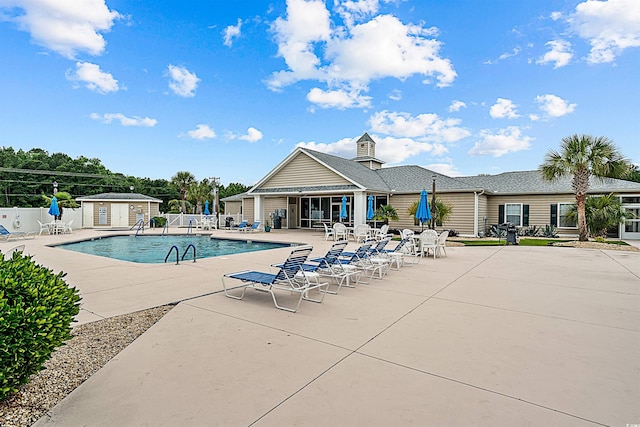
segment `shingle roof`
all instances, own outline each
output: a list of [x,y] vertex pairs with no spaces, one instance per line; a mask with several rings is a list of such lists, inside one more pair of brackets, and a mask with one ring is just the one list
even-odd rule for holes
[[162,200],[158,199],[145,195],[137,193],[100,193],[100,194],[85,196],[77,198],[76,200],[81,201],[94,201],[98,200],[109,201],[124,201],[122,200],[131,201],[145,201],[158,202],[161,204]]
[[[493,193],[510,194],[540,194],[573,193],[571,182],[572,177],[568,176],[552,182],[544,180],[540,172],[536,170],[532,171],[521,171],[507,172],[495,175],[482,175],[456,178],[466,182],[470,185],[483,188]],[[640,191],[640,183],[610,178],[604,178],[602,179],[591,176],[590,183],[589,193],[618,192]]]

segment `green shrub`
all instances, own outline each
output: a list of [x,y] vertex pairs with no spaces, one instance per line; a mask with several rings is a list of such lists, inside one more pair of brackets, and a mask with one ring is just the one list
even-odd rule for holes
[[42,369],[44,364],[50,357],[53,351],[71,337],[70,325],[74,317],[79,311],[79,297],[77,289],[69,287],[63,279],[65,273],[54,274],[51,270],[32,262],[31,256],[24,256],[20,253],[15,253],[12,258],[6,260],[0,254],[0,401],[10,393],[16,391],[19,386],[29,381],[30,376]]
[[156,228],[162,228],[165,226],[167,219],[168,218],[162,217],[153,217],[152,220],[152,226]]

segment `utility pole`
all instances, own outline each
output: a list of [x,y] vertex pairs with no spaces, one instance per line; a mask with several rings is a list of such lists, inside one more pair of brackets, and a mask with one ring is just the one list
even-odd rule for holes
[[219,177],[211,177],[210,180],[211,180],[213,184],[214,202],[214,217],[216,220],[217,227],[220,228],[220,219],[218,214],[219,208],[218,186],[220,179]]

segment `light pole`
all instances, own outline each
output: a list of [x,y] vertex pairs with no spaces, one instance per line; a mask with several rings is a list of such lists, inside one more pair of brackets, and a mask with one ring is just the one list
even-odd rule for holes
[[431,228],[435,230],[436,224],[436,175],[432,175],[432,193],[431,210],[431,214],[432,218],[431,223]]
[[52,184],[53,184],[53,191],[54,197],[57,193],[58,191],[58,185],[57,181],[54,180]]
[[130,188],[130,192],[133,193],[134,189],[134,186],[132,185],[128,188]]

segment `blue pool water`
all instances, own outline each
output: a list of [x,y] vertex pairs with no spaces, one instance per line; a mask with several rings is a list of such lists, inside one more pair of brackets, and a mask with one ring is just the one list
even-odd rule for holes
[[[207,235],[179,235],[157,236],[128,236],[109,236],[83,241],[58,245],[57,247],[78,252],[138,263],[163,263],[172,246],[177,246],[180,260],[190,244],[195,245],[197,259],[279,248],[291,246],[290,244],[266,242],[259,242],[247,240],[214,239]],[[189,248],[184,260],[193,261],[193,249]],[[174,250],[166,261],[175,263],[176,258]]]

